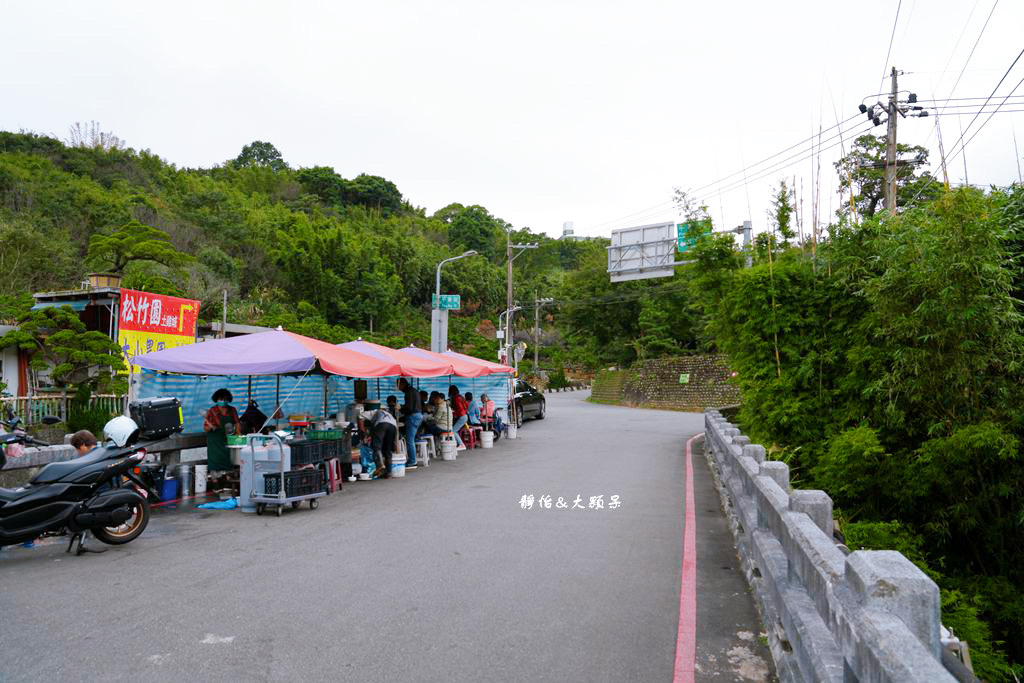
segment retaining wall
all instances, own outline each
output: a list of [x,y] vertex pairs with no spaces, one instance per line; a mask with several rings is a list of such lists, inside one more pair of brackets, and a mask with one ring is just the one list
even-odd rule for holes
[[709,407],[721,407],[739,404],[741,397],[739,387],[732,381],[725,357],[721,355],[704,354],[655,359],[638,363],[631,368],[622,370],[604,370],[598,373],[594,381],[592,397],[600,402],[625,404],[647,408],[701,411]]
[[941,663],[940,620],[940,594],[937,585],[903,555],[894,551],[858,551],[847,554],[833,541],[832,501],[824,491],[790,490],[788,465],[765,460],[765,447],[753,443],[714,409],[705,412],[705,451],[716,472],[719,488],[744,570],[763,618],[780,681],[868,682],[956,681]]

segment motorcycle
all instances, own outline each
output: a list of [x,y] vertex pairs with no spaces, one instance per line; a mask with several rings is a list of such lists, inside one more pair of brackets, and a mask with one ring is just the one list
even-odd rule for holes
[[[138,444],[139,428],[131,418],[120,416],[110,420],[104,428],[105,442],[84,455],[68,461],[47,464],[25,485],[14,489],[0,488],[0,547],[30,541],[45,535],[72,535],[67,552],[78,546],[76,554],[103,551],[84,547],[86,531],[108,546],[125,544],[140,536],[148,524],[150,513],[145,491],[149,488],[138,479],[133,471],[146,457],[146,449]],[[27,435],[10,416],[6,426],[14,428],[11,433],[0,435],[0,445],[49,445]],[[46,418],[43,423],[53,423],[57,418]]]

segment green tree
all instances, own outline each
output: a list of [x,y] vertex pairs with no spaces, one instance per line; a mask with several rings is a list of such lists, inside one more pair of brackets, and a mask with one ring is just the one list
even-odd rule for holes
[[164,231],[134,220],[106,234],[97,234],[90,237],[87,257],[87,261],[99,268],[118,274],[122,273],[130,263],[142,261],[150,261],[172,268],[179,267],[192,260],[191,256],[178,251],[170,241],[170,236]]
[[283,159],[281,154],[272,143],[260,141],[255,141],[243,147],[240,153],[231,163],[234,168],[259,167],[266,167],[276,172],[282,171],[288,168],[288,164]]
[[364,206],[379,210],[383,216],[388,216],[401,210],[403,203],[402,195],[394,183],[379,176],[361,174],[354,179],[346,182],[343,192],[344,203]]
[[[840,194],[849,193],[851,186],[855,189],[854,201],[860,217],[871,217],[881,208],[885,195],[886,138],[867,134],[855,139],[851,153],[834,163],[839,178]],[[917,175],[915,167],[926,165],[929,151],[925,147],[897,144],[897,166],[896,171],[897,193],[897,205],[900,210],[923,205],[941,195],[943,186],[927,171]],[[849,215],[849,204],[844,202],[837,212],[840,217]]]
[[779,184],[779,188],[772,198],[772,207],[770,211],[771,218],[775,221],[775,226],[783,241],[783,248],[788,247],[788,241],[794,238],[796,233],[791,224],[793,211],[793,190],[787,187],[786,180],[782,179]]
[[20,326],[0,337],[0,348],[16,346],[30,354],[30,366],[37,371],[48,371],[55,385],[62,388],[70,386],[87,386],[91,391],[123,393],[127,390],[127,382],[117,374],[124,371],[121,351],[117,344],[100,331],[90,331],[69,306],[47,308],[31,312],[20,321]]

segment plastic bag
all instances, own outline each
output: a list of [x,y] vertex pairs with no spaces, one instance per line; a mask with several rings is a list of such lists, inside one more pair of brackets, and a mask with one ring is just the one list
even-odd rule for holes
[[239,500],[236,496],[227,500],[210,502],[198,505],[197,507],[203,509],[221,509],[225,510],[236,509],[239,504]]

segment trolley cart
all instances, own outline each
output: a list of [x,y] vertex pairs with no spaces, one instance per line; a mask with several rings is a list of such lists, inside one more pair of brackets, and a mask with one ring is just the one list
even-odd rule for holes
[[[287,439],[292,436],[286,432],[279,431],[270,433],[269,437],[279,450],[278,469],[276,473],[266,472],[263,477],[255,476],[255,457],[247,458],[247,465],[254,468],[250,479],[253,483],[251,499],[256,505],[256,514],[262,515],[268,505],[276,505],[277,516],[281,516],[284,506],[291,504],[293,508],[298,508],[302,501],[309,501],[309,509],[317,509],[319,497],[326,495],[321,479],[322,475],[317,468],[291,471],[286,470],[290,459],[286,457],[284,446]],[[268,440],[267,436],[256,434],[247,435],[251,452],[255,453],[255,440]],[[257,487],[262,485],[262,491]]]

